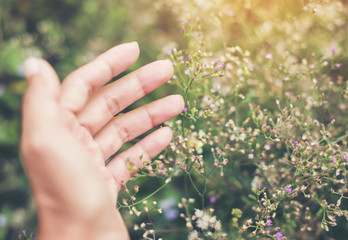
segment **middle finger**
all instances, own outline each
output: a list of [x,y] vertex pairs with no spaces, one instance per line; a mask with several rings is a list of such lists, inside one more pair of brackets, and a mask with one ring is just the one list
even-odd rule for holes
[[173,74],[173,68],[172,63],[168,60],[161,60],[149,64],[108,85],[104,87],[89,100],[84,108],[77,116],[80,124],[89,130],[93,136],[96,133],[118,113],[128,106],[148,93],[159,87],[170,79]]

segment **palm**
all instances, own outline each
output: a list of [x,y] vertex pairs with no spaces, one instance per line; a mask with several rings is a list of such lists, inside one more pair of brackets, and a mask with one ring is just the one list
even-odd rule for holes
[[[60,102],[61,108],[69,111],[64,111],[67,125],[72,134],[91,157],[88,163],[93,162],[98,165],[98,173],[102,175],[112,198],[116,199],[121,183],[127,181],[133,173],[129,171],[129,164],[134,165],[136,169],[142,168],[141,155],[143,160],[149,160],[155,156],[167,146],[171,138],[171,131],[167,128],[160,129],[145,138],[126,151],[117,155],[105,167],[105,161],[113,154],[118,151],[123,144],[144,133],[159,124],[177,115],[183,109],[183,102],[181,96],[170,96],[151,103],[125,114],[115,117],[114,116],[132,103],[166,82],[172,76],[172,66],[166,61],[159,61],[148,65],[130,74],[111,84],[101,87],[107,82],[130,66],[138,58],[138,48],[133,45],[121,45],[105,53],[92,62],[75,71],[66,78],[61,87]],[[80,90],[77,94],[76,89]]]

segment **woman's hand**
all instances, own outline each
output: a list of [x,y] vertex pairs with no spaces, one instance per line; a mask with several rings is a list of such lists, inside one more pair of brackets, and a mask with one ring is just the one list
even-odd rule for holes
[[135,173],[128,170],[142,168],[142,161],[150,160],[164,149],[170,142],[172,134],[170,128],[164,127],[152,133],[127,150],[117,155],[106,166],[104,162],[125,143],[180,113],[185,105],[180,95],[169,96],[141,107],[125,114],[114,117],[119,112],[134,102],[163,84],[172,77],[173,69],[169,60],[153,62],[108,85],[104,86],[110,79],[130,67],[138,59],[139,51],[138,43],[127,43],[112,48],[89,63],[73,72],[61,83],[52,67],[43,59],[29,59],[24,63],[25,72],[29,85],[23,101],[23,124],[21,146],[22,155],[38,210],[39,220],[39,239],[128,239],[129,235],[119,212],[116,208],[116,202],[122,181],[126,182]]

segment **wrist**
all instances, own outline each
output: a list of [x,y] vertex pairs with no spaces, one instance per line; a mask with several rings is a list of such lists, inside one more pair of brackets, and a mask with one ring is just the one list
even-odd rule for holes
[[115,210],[102,213],[98,213],[94,216],[90,215],[89,217],[71,216],[57,212],[55,213],[43,210],[39,211],[39,225],[38,240],[44,240],[48,239],[51,240],[60,239],[71,240],[81,239],[85,240],[89,239],[112,240],[116,239],[125,240],[129,239],[128,232],[119,212],[115,209]]

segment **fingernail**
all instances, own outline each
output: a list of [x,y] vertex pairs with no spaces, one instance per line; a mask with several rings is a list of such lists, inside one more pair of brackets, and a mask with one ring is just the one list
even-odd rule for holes
[[30,57],[26,60],[23,65],[24,67],[24,73],[26,77],[30,77],[39,73],[40,69],[39,64],[39,59]]
[[136,45],[137,48],[140,49],[139,43],[135,41],[131,43],[135,44],[133,45]]
[[139,46],[138,42],[137,41],[133,41],[132,44],[135,44]]
[[139,45],[138,42],[134,41],[133,42],[129,42],[124,44],[134,45],[138,47],[139,49]]

